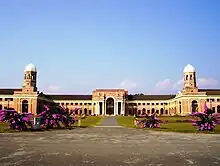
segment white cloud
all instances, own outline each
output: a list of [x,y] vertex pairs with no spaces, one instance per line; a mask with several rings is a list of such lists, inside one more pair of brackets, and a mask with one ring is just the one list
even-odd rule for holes
[[48,91],[52,92],[56,92],[61,89],[60,88],[60,87],[56,85],[49,85],[47,89],[48,89]]
[[129,89],[129,90],[133,89],[137,87],[137,83],[133,81],[125,79],[125,80],[122,81],[119,85],[120,88]]
[[[152,91],[155,92],[171,92],[181,90],[183,87],[183,83],[184,83],[183,79],[181,79],[177,81],[175,81],[167,78],[163,80],[158,82],[156,85],[154,90]],[[202,77],[197,79],[197,84],[199,88],[212,88],[216,86],[217,84],[218,86],[218,81],[212,78],[208,78]]]

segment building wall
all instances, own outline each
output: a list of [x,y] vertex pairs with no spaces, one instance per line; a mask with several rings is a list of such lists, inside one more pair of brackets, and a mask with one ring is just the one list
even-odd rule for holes
[[[218,96],[187,96],[179,97],[174,99],[162,101],[163,100],[142,100],[130,101],[126,101],[125,114],[140,114],[144,113],[152,114],[153,110],[160,115],[172,115],[176,114],[181,115],[186,115],[192,112],[192,101],[197,101],[197,111],[204,111],[204,104],[206,103],[208,107],[213,109],[216,113],[220,113],[220,95]],[[48,104],[48,102],[52,102],[50,100],[46,101],[41,98],[40,99],[35,96],[29,97],[25,96],[11,95],[0,95],[0,108],[5,109],[9,108],[13,108],[19,112],[22,112],[22,101],[27,100],[28,102],[28,112],[36,114],[38,105],[40,100],[44,104]],[[97,100],[56,100],[54,102],[71,109],[79,108],[81,111],[78,112],[78,114],[85,114],[85,113],[93,115],[100,113],[97,109]]]

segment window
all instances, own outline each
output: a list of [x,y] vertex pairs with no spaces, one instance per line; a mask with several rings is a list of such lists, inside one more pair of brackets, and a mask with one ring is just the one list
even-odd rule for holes
[[142,105],[145,105],[145,103],[142,103]]
[[156,103],[156,105],[159,105],[159,103]]
[[165,110],[165,114],[168,114],[168,110]]
[[92,105],[92,103],[88,103],[88,105]]
[[159,103],[162,105],[163,105],[163,103]]
[[69,103],[66,103],[66,105],[69,105]]
[[0,101],[2,101],[2,98],[0,98]]
[[84,103],[84,105],[87,105],[87,103]]
[[150,105],[150,103],[147,103],[147,105]]
[[61,105],[64,105],[64,103],[61,103]]
[[209,99],[206,99],[207,102],[209,102]]
[[147,110],[147,114],[150,114],[150,110]]
[[96,105],[96,103],[93,104]]
[[138,105],[141,105],[141,103],[138,103]]
[[159,110],[156,110],[156,113],[159,114]]
[[78,103],[75,103],[75,105],[78,105]]
[[217,99],[217,102],[220,102],[220,99]]
[[5,98],[5,101],[13,101],[13,98]]
[[79,104],[82,105],[82,103]]
[[154,105],[154,103],[151,104]]
[[73,105],[73,103],[70,103],[70,105]]

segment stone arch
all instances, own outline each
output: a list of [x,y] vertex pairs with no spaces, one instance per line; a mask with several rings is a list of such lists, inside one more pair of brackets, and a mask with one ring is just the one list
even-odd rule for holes
[[29,112],[28,109],[28,101],[27,100],[23,100],[22,103],[22,113],[28,113]]
[[87,115],[88,113],[88,112],[87,108],[84,108],[84,114]]
[[109,115],[114,115],[114,98],[112,97],[108,97],[108,99],[106,101],[106,114]]
[[146,109],[144,107],[142,110],[142,114],[146,114]]
[[218,105],[217,108],[217,113],[220,113],[220,105]]
[[153,107],[151,110],[151,114],[155,113],[155,109]]
[[164,113],[164,109],[162,107],[160,110],[160,114],[163,115]]
[[198,106],[198,102],[195,100],[193,100],[191,104],[192,109],[192,113],[197,112]]

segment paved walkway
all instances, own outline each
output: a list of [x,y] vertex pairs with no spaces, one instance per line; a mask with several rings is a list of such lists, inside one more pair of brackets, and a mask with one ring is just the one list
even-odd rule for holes
[[97,127],[122,127],[120,126],[119,126],[115,116],[105,116],[103,120]]
[[[107,165],[112,166],[185,166],[215,166],[220,165],[220,135],[208,134],[186,134],[162,132],[154,132],[143,130],[123,128],[79,128],[71,130],[61,130],[41,132],[6,133],[0,134],[0,166],[28,166],[32,165],[39,166],[105,166]],[[105,118],[109,120],[114,118]]]

